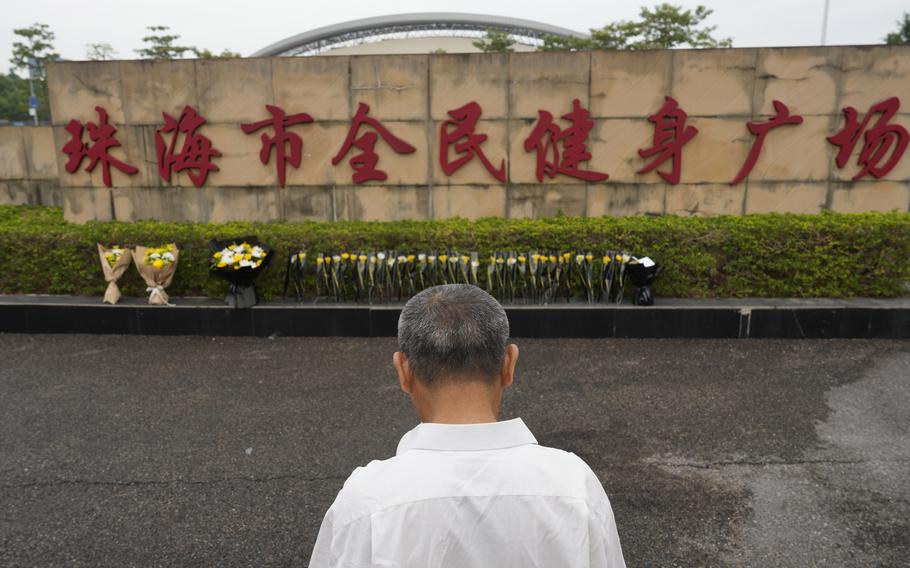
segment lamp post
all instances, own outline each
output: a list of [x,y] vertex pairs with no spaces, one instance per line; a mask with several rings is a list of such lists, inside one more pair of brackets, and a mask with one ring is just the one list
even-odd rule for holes
[[823,20],[821,38],[821,44],[822,46],[826,45],[826,40],[828,19],[829,9],[830,0],[825,0],[824,3]]
[[31,56],[28,60],[28,78],[30,95],[29,96],[29,113],[33,118],[34,123],[37,127],[38,121],[38,117],[37,113],[38,101],[34,89],[33,80],[34,76],[37,72],[37,60]]

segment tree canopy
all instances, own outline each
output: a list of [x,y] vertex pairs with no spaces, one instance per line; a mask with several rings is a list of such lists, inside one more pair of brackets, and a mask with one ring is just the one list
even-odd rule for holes
[[905,45],[910,44],[910,14],[904,13],[903,18],[897,21],[898,29],[897,31],[890,33],[884,38],[886,43],[890,45]]
[[487,29],[484,37],[477,41],[472,42],[473,46],[486,53],[506,53],[514,51],[513,45],[517,42],[505,32],[493,29]]

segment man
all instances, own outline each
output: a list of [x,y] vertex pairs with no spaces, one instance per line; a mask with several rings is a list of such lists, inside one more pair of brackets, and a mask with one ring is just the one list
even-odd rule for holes
[[397,567],[426,568],[458,567],[521,568],[623,568],[624,564],[611,506],[597,477],[577,455],[539,445],[520,418],[497,422],[502,391],[512,383],[519,350],[509,342],[509,324],[503,308],[485,291],[470,285],[446,285],[430,288],[416,295],[404,306],[398,324],[399,351],[392,357],[402,390],[409,394],[421,423],[402,437],[395,457],[358,468],[349,477],[323,521],[310,563],[310,568]]

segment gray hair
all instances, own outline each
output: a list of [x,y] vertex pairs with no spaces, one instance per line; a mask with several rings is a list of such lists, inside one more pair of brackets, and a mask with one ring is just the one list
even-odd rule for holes
[[509,337],[509,323],[503,307],[489,294],[476,286],[465,284],[449,284],[429,288],[412,297],[402,309],[398,324],[399,350],[404,353],[416,377],[428,385],[451,378],[478,379],[496,379],[502,366]]

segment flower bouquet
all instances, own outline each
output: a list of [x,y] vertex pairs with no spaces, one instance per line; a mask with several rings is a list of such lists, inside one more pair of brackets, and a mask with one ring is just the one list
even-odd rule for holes
[[179,258],[179,250],[173,242],[159,247],[151,247],[137,246],[132,252],[133,259],[140,274],[147,286],[147,290],[150,294],[148,302],[152,305],[170,305],[168,296],[164,290],[171,284],[174,276]]
[[633,301],[634,305],[647,306],[653,305],[654,299],[650,284],[662,273],[662,267],[654,262],[650,257],[645,256],[640,258],[633,257],[629,260],[627,269],[630,279],[634,285],[638,287],[633,297]]
[[129,267],[131,260],[131,256],[128,250],[116,245],[109,248],[104,248],[101,244],[97,244],[99,256],[104,276],[108,285],[104,295],[103,302],[110,304],[115,304],[119,301],[121,294],[117,282]]
[[254,284],[255,279],[270,263],[273,255],[270,247],[259,242],[258,238],[251,236],[228,240],[219,240],[213,239],[208,243],[212,252],[211,271],[229,282],[229,290],[224,302],[229,306],[236,308],[248,308],[256,305],[258,300]]

